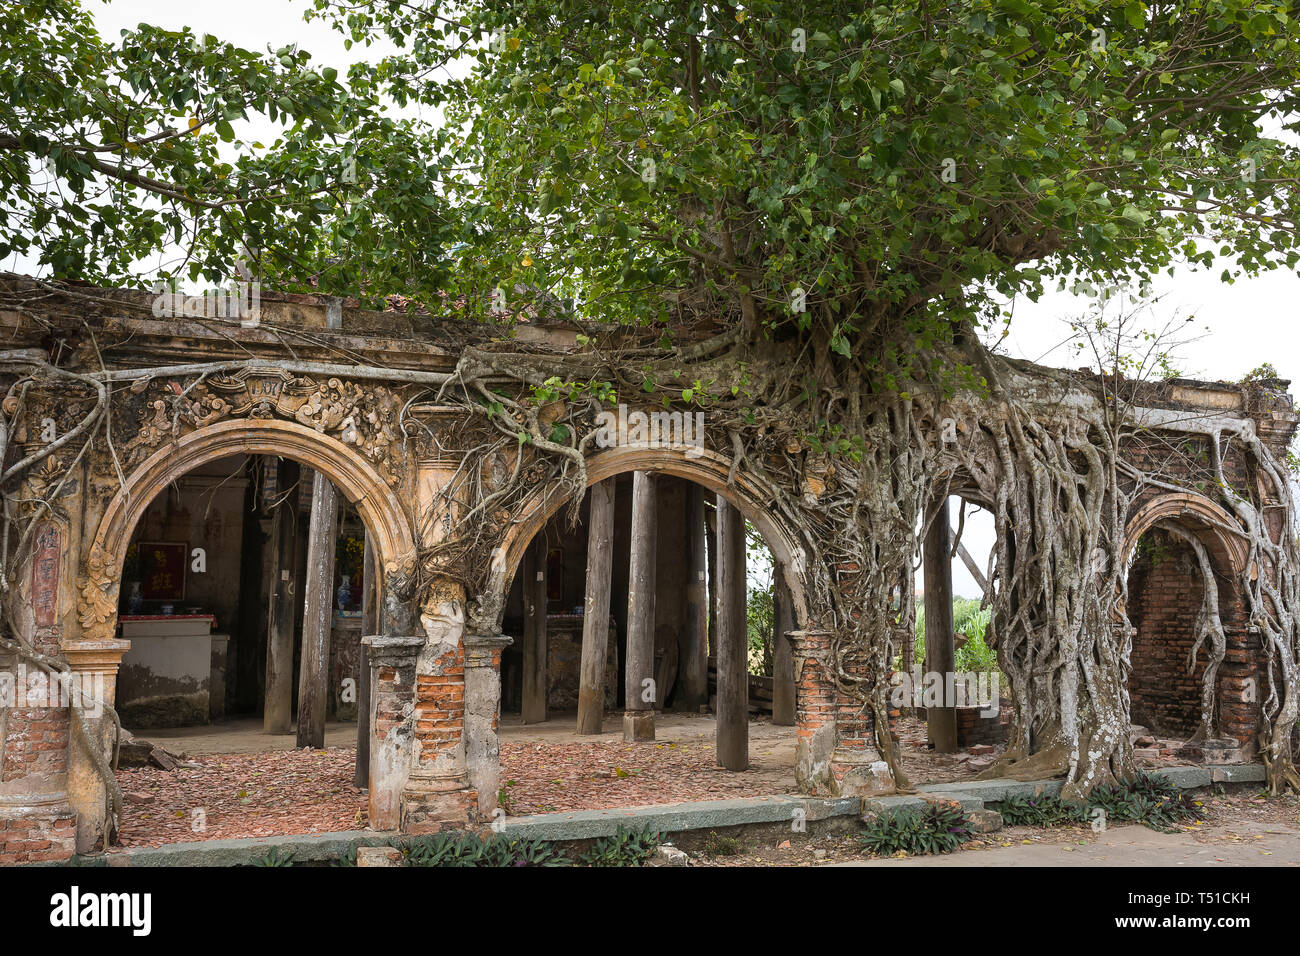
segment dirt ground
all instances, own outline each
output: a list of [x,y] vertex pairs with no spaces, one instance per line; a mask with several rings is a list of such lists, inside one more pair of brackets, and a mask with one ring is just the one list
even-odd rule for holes
[[[170,772],[152,768],[119,770],[116,777],[126,796],[121,830],[123,846],[155,846],[168,843],[357,829],[366,825],[366,794],[353,786],[356,724],[328,724],[325,750],[294,750],[294,735],[265,736],[259,720],[240,720],[204,727],[142,732],[138,735],[185,757],[186,766]],[[666,713],[658,717],[656,742],[626,745],[621,738],[621,717],[608,718],[601,736],[579,737],[574,731],[575,716],[562,714],[543,724],[525,725],[507,715],[501,727],[502,787],[506,811],[513,815],[581,809],[599,809],[794,792],[795,729],[757,719],[750,727],[750,769],[739,774],[714,766],[714,718]]]
[[[366,794],[353,785],[356,724],[328,724],[325,750],[294,749],[294,735],[264,735],[255,718],[201,727],[147,732],[139,735],[186,757],[186,767],[171,772],[155,769],[120,770],[117,777],[125,795],[121,841],[127,846],[357,829],[366,826]],[[767,718],[750,722],[750,769],[739,774],[714,766],[714,718],[670,713],[657,715],[657,738],[653,743],[624,744],[619,716],[607,718],[601,736],[577,736],[574,715],[560,714],[543,724],[521,725],[517,716],[506,715],[501,724],[502,804],[511,815],[659,804],[794,792],[795,728],[774,726]],[[1201,846],[1241,847],[1272,838],[1272,826],[1300,846],[1296,799],[1259,802],[1249,792],[1206,796],[1210,819],[1181,838]],[[707,866],[759,861],[765,865],[811,865],[824,862],[862,862],[854,839],[823,836],[812,842],[797,833],[788,840],[759,840],[733,858],[720,854],[699,857]],[[1003,748],[938,756],[926,747],[924,723],[907,719],[899,724],[901,760],[914,785],[963,779],[984,768]],[[982,850],[1054,845],[1062,855],[1100,842],[1088,828],[1041,830],[1012,828],[979,841]]]

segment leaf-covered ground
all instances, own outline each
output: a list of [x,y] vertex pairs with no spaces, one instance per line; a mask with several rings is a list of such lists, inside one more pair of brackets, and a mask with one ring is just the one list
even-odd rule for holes
[[[185,767],[169,772],[157,769],[120,770],[116,776],[125,794],[121,842],[124,847],[284,834],[317,833],[361,828],[366,825],[366,794],[352,785],[355,749],[341,747],[322,750],[289,750],[188,756]],[[751,742],[751,770],[735,774],[715,767],[712,738],[690,738],[635,746],[619,742],[501,741],[502,788],[508,813],[515,814],[670,803],[796,791],[793,775],[782,754],[773,754],[761,738]]]
[[793,773],[768,764],[760,748],[751,746],[751,769],[738,774],[716,767],[713,741],[705,738],[649,744],[599,743],[545,743],[501,741],[502,785],[508,813],[519,814],[624,807],[796,792]]
[[353,786],[355,749],[333,748],[324,750],[305,749],[256,753],[200,755],[186,759],[193,766],[168,772],[155,768],[119,770],[116,777],[124,793],[121,844],[125,847],[285,834],[309,834],[365,827],[366,792]]

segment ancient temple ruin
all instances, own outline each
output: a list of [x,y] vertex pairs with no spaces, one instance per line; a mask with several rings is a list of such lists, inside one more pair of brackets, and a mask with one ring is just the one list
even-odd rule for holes
[[[320,746],[324,720],[355,720],[370,829],[411,832],[485,825],[498,808],[501,711],[532,721],[575,710],[578,732],[620,712],[627,740],[653,739],[656,710],[716,714],[718,765],[743,771],[751,712],[795,728],[797,786],[805,794],[870,794],[902,789],[889,726],[900,717],[888,684],[911,603],[910,581],[873,583],[872,524],[860,541],[844,541],[828,510],[851,501],[867,524],[896,503],[858,499],[849,473],[825,450],[776,420],[715,422],[708,408],[607,403],[603,421],[546,373],[582,349],[573,326],[532,317],[503,340],[484,330],[468,338],[450,320],[302,296],[262,296],[260,322],[155,315],[148,293],[15,284],[1,313],[6,508],[7,633],[0,660],[7,696],[0,705],[0,862],[68,858],[113,844],[120,799],[111,771],[118,720],[129,731],[260,714],[268,734],[297,728],[298,744]],[[1284,602],[1295,541],[1280,467],[1299,421],[1284,383],[1115,382],[1094,374],[1020,365],[1008,366],[1028,416],[1016,425],[1080,474],[1081,515],[1115,513],[1113,538],[1080,525],[1077,553],[1091,555],[1100,603],[1077,606],[1078,628],[1010,598],[990,602],[1013,720],[991,729],[953,711],[949,719],[967,741],[997,730],[1019,748],[995,772],[1068,774],[1086,784],[1086,755],[1039,746],[1050,732],[1084,719],[1121,759],[1132,759],[1129,723],[1185,740],[1201,761],[1287,763],[1293,745],[1297,679],[1260,601]],[[973,391],[920,404],[906,427],[929,437],[926,514],[896,517],[929,555],[950,553],[949,497],[1017,515],[1006,449],[980,416],[1000,398]],[[1113,667],[1114,687],[1074,715],[1040,687],[1029,636],[1052,627],[1101,642],[1097,668]],[[745,521],[760,533],[780,574],[774,671],[766,683],[749,678],[744,630]],[[1032,557],[1032,528],[1007,522],[988,587],[1005,589]],[[1109,472],[1078,435],[1114,417],[1117,454]],[[952,602],[937,564],[926,598]],[[844,594],[895,594],[865,612]],[[943,638],[934,634],[930,661],[943,671]],[[1061,491],[1042,480],[1043,508]],[[1081,685],[1111,686],[1089,672]]]

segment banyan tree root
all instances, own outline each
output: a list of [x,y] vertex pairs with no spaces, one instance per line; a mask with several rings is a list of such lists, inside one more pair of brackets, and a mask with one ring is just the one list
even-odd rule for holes
[[[831,634],[829,667],[840,694],[858,702],[899,790],[909,788],[888,726],[890,678],[914,631],[914,573],[931,503],[944,491],[972,498],[992,512],[997,536],[989,596],[993,616],[986,636],[1010,685],[1016,716],[1009,750],[983,775],[1028,778],[1064,775],[1067,798],[1133,772],[1128,692],[1132,632],[1126,614],[1124,520],[1146,477],[1120,471],[1120,441],[1136,428],[1107,382],[992,356],[972,338],[952,348],[946,363],[980,370],[988,391],[915,387],[909,392],[878,393],[845,366],[808,365],[797,344],[776,345],[731,337],[704,351],[679,351],[673,373],[678,380],[718,383],[708,400],[707,447],[731,462],[730,478],[757,493],[790,536],[809,617]],[[587,483],[586,460],[596,449],[599,384],[618,394],[638,394],[646,380],[646,355],[510,353],[468,348],[456,370],[425,396],[467,412],[455,435],[460,464],[435,505],[440,514],[456,515],[454,535],[423,514],[417,586],[452,580],[476,598],[484,620],[497,614],[506,582],[502,562],[483,558],[543,489],[574,515]],[[1234,434],[1265,488],[1288,506],[1271,525],[1263,519],[1263,491],[1253,485],[1247,499],[1220,481],[1221,497],[1251,546],[1243,589],[1251,620],[1263,637],[1268,688],[1262,704],[1270,785],[1300,788],[1291,741],[1297,718],[1300,587],[1289,489],[1277,463],[1254,434]],[[1205,648],[1204,734],[1213,732],[1214,677],[1224,644],[1212,574],[1202,562],[1206,590],[1193,657]],[[680,400],[680,393],[658,385],[645,401]],[[422,424],[403,414],[403,430],[417,436]],[[1211,442],[1222,479],[1219,435]]]

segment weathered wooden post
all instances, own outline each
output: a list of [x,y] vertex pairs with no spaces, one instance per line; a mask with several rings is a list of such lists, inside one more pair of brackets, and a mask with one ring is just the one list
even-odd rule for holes
[[745,770],[748,765],[748,698],[746,549],[744,519],[738,510],[719,495],[717,500],[718,588],[716,637],[717,641],[717,675],[716,753],[718,765],[730,770]]
[[687,487],[686,508],[687,588],[683,646],[684,650],[680,666],[680,698],[682,710],[697,711],[708,703],[708,649],[707,645],[708,609],[707,564],[704,489],[693,483]]
[[588,542],[577,729],[578,734],[587,735],[600,734],[602,730],[605,702],[605,677],[607,664],[614,528],[615,481],[610,479],[592,486],[589,497]]
[[[359,651],[357,701],[357,752],[354,779],[354,785],[361,788],[367,787],[369,780],[370,741],[370,702],[371,680],[368,645],[362,642]],[[379,622],[378,584],[379,566],[375,544],[371,534],[367,529],[364,541],[362,609],[362,637],[378,634]]]
[[773,653],[773,725],[792,727],[795,723],[795,676],[793,647],[786,635],[795,630],[792,597],[785,576],[785,567],[779,564],[774,567]]
[[654,713],[658,690],[654,683],[655,670],[654,617],[656,551],[657,542],[655,477],[651,473],[638,471],[634,474],[630,555],[624,721],[623,734],[625,741],[653,740],[655,736]]
[[544,535],[540,533],[530,544],[525,554],[522,570],[522,597],[524,606],[523,669],[521,719],[523,723],[539,723],[547,720],[548,649],[547,645],[545,560],[546,554]]
[[949,505],[945,496],[932,520],[923,543],[923,568],[925,617],[924,628],[927,672],[938,675],[944,698],[939,706],[926,705],[928,737],[937,753],[954,753],[957,749],[955,700],[947,699],[946,689],[950,685],[949,676],[955,670],[955,658]]
[[272,546],[274,550],[272,591],[268,609],[266,680],[264,707],[264,732],[270,734],[289,734],[292,730],[293,713],[292,708],[294,631],[296,613],[295,602],[301,599],[297,578],[298,492],[296,487],[300,471],[298,464],[283,458],[278,464],[278,488],[282,495],[272,520]]
[[338,493],[325,474],[316,471],[313,483],[312,505],[308,533],[308,550],[302,648],[300,668],[297,747],[323,748],[325,741],[325,722],[328,693],[328,673],[334,564],[338,522]]

